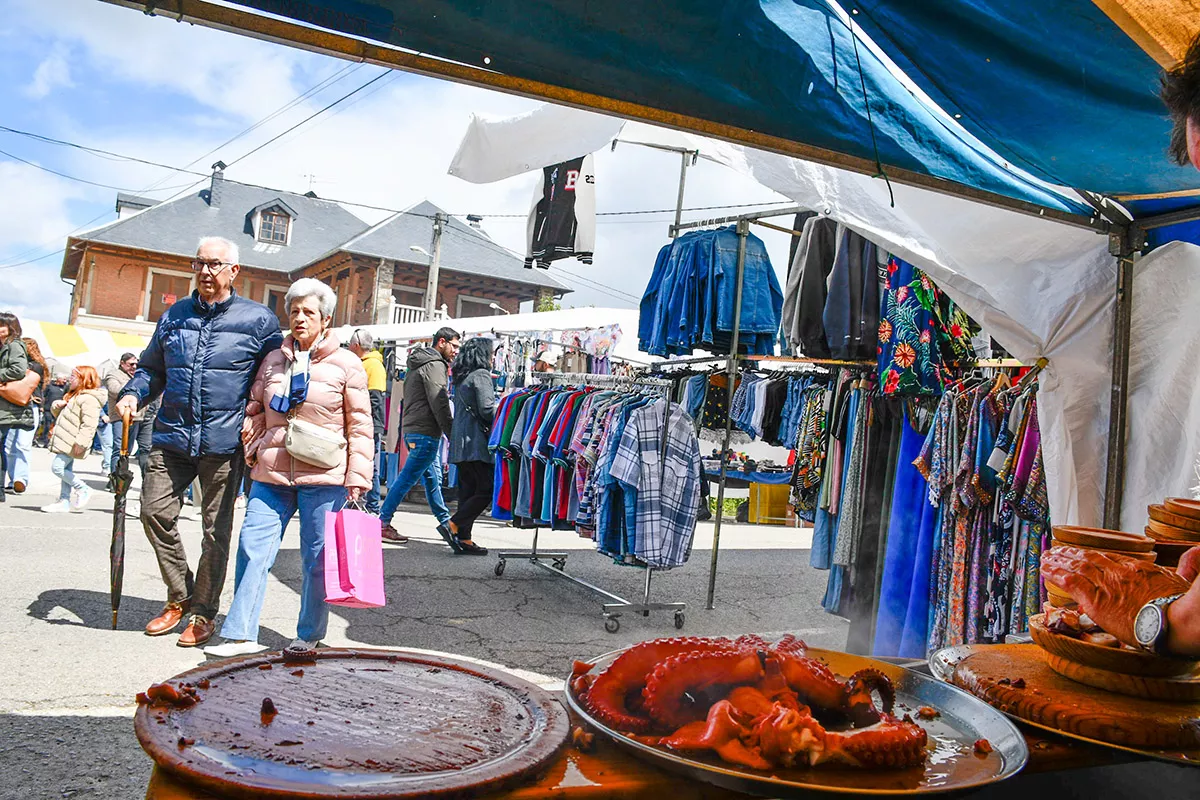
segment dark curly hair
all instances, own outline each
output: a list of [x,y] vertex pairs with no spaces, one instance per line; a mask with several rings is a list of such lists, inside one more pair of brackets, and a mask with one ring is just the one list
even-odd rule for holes
[[493,351],[493,341],[489,338],[480,336],[469,339],[462,345],[452,367],[454,385],[460,384],[469,375],[473,372],[480,369],[486,369],[490,371]]
[[1200,34],[1191,43],[1183,59],[1173,68],[1164,72],[1161,81],[1161,98],[1169,110],[1173,126],[1168,152],[1173,161],[1183,167],[1190,163],[1187,138],[1187,122],[1189,118],[1200,126]]

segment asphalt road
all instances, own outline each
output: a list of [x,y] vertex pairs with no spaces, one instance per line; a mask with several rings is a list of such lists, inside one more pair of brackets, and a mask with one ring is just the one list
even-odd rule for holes
[[[49,453],[36,450],[30,491],[0,506],[0,548],[4,561],[0,604],[0,798],[134,798],[142,796],[151,769],[131,730],[136,692],[205,661],[202,651],[176,647],[173,636],[152,638],[141,633],[145,622],[159,611],[166,596],[153,555],[136,519],[129,519],[124,593],[117,631],[112,631],[107,568],[111,526],[111,496],[99,491],[84,513],[49,515],[38,509],[57,497],[58,481],[49,473]],[[653,577],[652,600],[687,602],[685,628],[677,633],[670,612],[623,616],[617,634],[604,632],[600,598],[525,562],[510,561],[502,577],[494,575],[495,557],[454,556],[433,529],[427,510],[405,506],[395,524],[413,538],[407,546],[385,546],[388,605],[380,609],[333,609],[326,644],[414,648],[448,652],[539,674],[543,683],[563,677],[576,657],[590,657],[638,641],[664,636],[795,632],[814,646],[841,648],[845,645],[848,623],[820,610],[827,574],[808,567],[809,531],[792,528],[726,525],[723,530],[714,610],[705,610],[712,535],[711,525],[701,524],[688,565]],[[299,606],[298,534],[295,521],[285,536],[266,594],[260,640],[276,649],[293,638]],[[570,551],[565,571],[631,600],[642,596],[644,571],[616,565],[594,552],[591,543],[568,532],[542,532],[541,548]],[[492,549],[528,550],[532,534],[489,521],[477,526],[475,540]],[[199,522],[185,518],[180,524],[193,565],[199,551]],[[103,487],[98,456],[89,456],[77,470],[94,488]],[[233,592],[232,557],[222,607],[227,607]]]

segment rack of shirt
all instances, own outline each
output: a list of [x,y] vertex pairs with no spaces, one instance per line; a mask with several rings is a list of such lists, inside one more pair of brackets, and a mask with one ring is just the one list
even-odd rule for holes
[[[493,425],[490,446],[496,456],[492,517],[513,521],[514,527],[534,529],[533,549],[526,552],[500,552],[495,574],[503,574],[507,559],[521,558],[614,601],[603,605],[606,631],[616,632],[622,612],[674,611],[676,628],[682,628],[684,603],[651,603],[649,598],[652,573],[684,564],[690,556],[700,498],[700,455],[692,420],[668,395],[670,380],[582,374],[536,373],[533,378],[542,385],[515,392],[500,400]],[[646,569],[645,594],[642,603],[633,603],[564,572],[567,553],[537,550],[538,529],[574,530],[595,542],[596,549],[617,563]]]

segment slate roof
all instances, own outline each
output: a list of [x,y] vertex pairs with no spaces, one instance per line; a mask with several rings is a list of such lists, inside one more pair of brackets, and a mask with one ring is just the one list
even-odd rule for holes
[[[524,269],[522,258],[494,242],[484,233],[451,216],[442,237],[440,269],[551,288],[562,293],[571,292],[571,288],[542,269]],[[369,257],[390,259],[428,266],[431,259],[410,249],[410,245],[418,245],[431,252],[433,214],[444,211],[428,201],[424,201],[405,211],[397,213],[341,246],[340,250]]]
[[[221,179],[218,183],[218,205],[213,208],[209,203],[209,187],[175,200],[156,204],[137,214],[77,235],[75,239],[188,257],[194,255],[198,238],[203,235],[214,235],[230,239],[238,245],[242,265],[280,272],[290,272],[312,263],[368,229],[367,224],[335,202]],[[252,227],[252,211],[278,200],[296,213],[288,246],[273,245],[256,241]]]

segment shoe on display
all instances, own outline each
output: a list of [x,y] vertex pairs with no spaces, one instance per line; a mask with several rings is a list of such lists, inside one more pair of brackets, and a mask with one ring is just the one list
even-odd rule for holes
[[268,649],[266,645],[260,644],[256,641],[245,640],[241,641],[235,640],[228,640],[219,645],[205,647],[203,651],[206,655],[221,658],[227,658],[258,653]]
[[71,505],[69,501],[65,499],[60,499],[60,500],[45,506],[42,506],[40,510],[46,513],[66,513],[71,511]]

